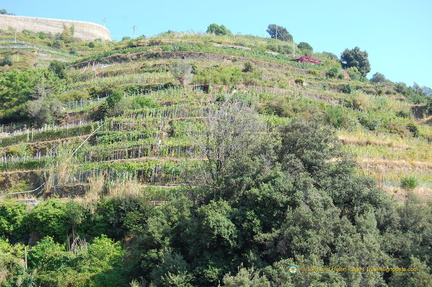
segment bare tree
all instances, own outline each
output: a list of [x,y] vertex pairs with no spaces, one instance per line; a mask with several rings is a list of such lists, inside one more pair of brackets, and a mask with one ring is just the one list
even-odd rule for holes
[[191,82],[193,76],[192,73],[192,68],[193,68],[191,64],[178,62],[174,62],[171,67],[171,72],[174,77],[178,80],[183,87],[187,85],[187,84]]
[[205,186],[209,190],[213,190],[213,196],[228,197],[232,197],[234,193],[242,192],[249,184],[254,172],[261,169],[256,167],[257,161],[261,160],[265,136],[264,130],[265,126],[254,109],[239,102],[224,102],[207,111],[204,116],[205,130],[201,135],[195,137],[196,147],[200,150],[204,167],[196,173],[200,176],[201,182],[197,182],[197,185]]

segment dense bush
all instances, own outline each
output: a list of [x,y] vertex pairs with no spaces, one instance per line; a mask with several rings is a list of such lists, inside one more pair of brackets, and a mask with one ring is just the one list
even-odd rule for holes
[[370,80],[371,82],[376,83],[385,83],[387,81],[384,75],[380,73],[375,73]]
[[360,80],[362,79],[362,75],[361,74],[358,70],[357,67],[351,67],[347,69],[347,72],[351,79],[354,80]]
[[411,190],[417,187],[418,186],[418,182],[416,178],[412,177],[405,177],[401,179],[401,186],[402,188],[407,190]]
[[342,85],[341,89],[339,90],[342,92],[347,94],[351,94],[352,93],[356,90],[354,86],[350,84],[346,84],[348,85]]
[[339,74],[340,70],[336,67],[332,67],[328,72],[327,70],[326,76],[330,78],[337,78]]
[[304,53],[302,54],[308,55],[312,55],[313,51],[313,49],[311,45],[305,42],[301,42],[296,46]]
[[232,35],[231,31],[224,26],[225,25],[212,24],[208,26],[206,33],[212,33],[216,35]]

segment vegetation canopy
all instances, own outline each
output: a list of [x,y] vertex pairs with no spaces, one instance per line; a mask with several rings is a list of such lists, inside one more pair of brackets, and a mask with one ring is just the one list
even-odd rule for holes
[[268,25],[269,38],[232,33],[223,25],[211,24],[206,33],[168,31],[152,37],[125,38],[121,41],[81,41],[74,38],[75,27],[65,26],[60,34],[0,31],[0,286],[363,286],[432,286],[431,260],[432,236],[432,163],[431,89],[417,84],[393,83],[380,73],[365,78],[370,69],[367,52],[345,49],[340,60],[334,53],[314,51],[307,42],[295,43],[285,27]]

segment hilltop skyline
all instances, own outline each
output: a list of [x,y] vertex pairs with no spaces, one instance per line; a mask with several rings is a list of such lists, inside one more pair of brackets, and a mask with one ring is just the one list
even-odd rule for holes
[[368,0],[356,5],[347,5],[346,1],[334,0],[323,2],[313,0],[306,3],[297,0],[291,1],[269,1],[264,3],[256,1],[222,1],[207,3],[191,0],[181,2],[168,0],[146,3],[133,0],[121,6],[110,2],[77,0],[69,3],[60,3],[52,0],[38,1],[21,0],[7,3],[1,8],[20,16],[40,17],[94,22],[106,26],[110,31],[113,40],[120,40],[125,36],[134,37],[133,26],[137,27],[134,35],[150,37],[166,31],[205,33],[208,25],[214,23],[224,25],[235,34],[245,34],[264,37],[270,37],[266,31],[268,24],[275,24],[285,27],[293,36],[296,43],[307,42],[314,48],[314,52],[330,52],[339,56],[346,48],[351,49],[357,46],[368,52],[372,70],[368,75],[368,79],[376,72],[384,74],[386,78],[394,82],[404,82],[410,87],[415,82],[421,86],[432,87],[432,72],[428,64],[432,62],[432,39],[428,36],[432,21],[428,14],[432,11],[432,4],[425,0],[403,1],[374,1]]

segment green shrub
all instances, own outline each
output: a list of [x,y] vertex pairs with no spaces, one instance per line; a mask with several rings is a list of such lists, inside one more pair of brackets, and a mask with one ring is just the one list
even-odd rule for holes
[[332,67],[326,74],[326,76],[330,78],[334,78],[338,77],[340,69],[339,71],[339,68],[335,67]]
[[357,67],[351,67],[347,69],[347,72],[351,79],[354,80],[359,80],[357,81],[361,80],[362,76],[360,72],[358,71]]
[[95,98],[99,97],[100,98],[105,97],[107,96],[106,92],[107,92],[106,90],[102,88],[97,86],[94,86],[88,89],[88,94],[89,94],[91,98]]
[[409,111],[408,111],[401,110],[397,112],[396,115],[396,116],[404,118],[410,118],[412,117],[412,113]]
[[13,64],[13,62],[12,57],[10,53],[6,53],[4,56],[3,60],[0,62],[0,66],[7,66],[5,65],[12,66]]
[[111,92],[107,99],[108,108],[114,108],[115,105],[119,102],[120,102],[123,97],[123,91],[119,90],[120,89],[116,89],[112,91]]
[[346,122],[346,118],[344,112],[342,108],[338,107],[330,106],[332,107],[327,108],[326,111],[325,119],[327,123],[335,127],[336,128],[341,128]]
[[380,126],[381,124],[381,120],[377,116],[367,113],[369,114],[364,115],[359,118],[359,122],[366,128],[373,131],[373,130],[377,130]]
[[154,102],[151,98],[143,96],[138,97],[134,98],[132,105],[132,108],[136,109],[141,108],[145,108],[147,107],[152,108],[156,108],[160,106],[159,104]]
[[406,190],[412,190],[418,186],[418,182],[416,178],[412,177],[405,177],[401,179],[401,187]]
[[242,72],[253,72],[255,70],[254,66],[252,62],[249,61],[245,63]]
[[320,74],[318,70],[311,69],[307,71],[309,72],[308,73],[315,76],[319,76]]
[[347,84],[349,85],[343,85],[341,88],[341,92],[348,94],[350,94],[355,91],[355,87],[351,85]]
[[299,85],[303,85],[304,83],[304,79],[300,78],[296,78],[295,81],[295,83]]
[[58,99],[61,101],[72,101],[81,100],[86,100],[90,98],[90,95],[87,89],[83,89],[85,90],[71,90],[58,96]]
[[407,129],[412,133],[414,137],[419,137],[420,133],[418,125],[417,125],[414,123],[408,123],[407,125]]

